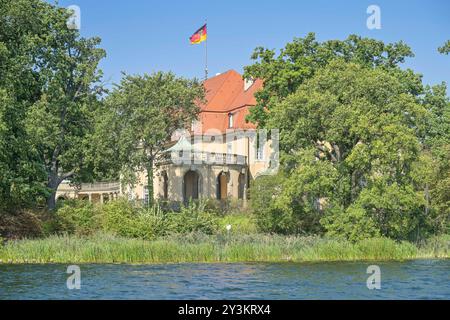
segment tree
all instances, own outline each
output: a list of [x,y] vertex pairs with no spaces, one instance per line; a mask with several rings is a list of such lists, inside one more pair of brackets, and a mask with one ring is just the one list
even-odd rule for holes
[[[96,144],[97,154],[94,161],[98,167],[109,168],[113,171],[111,165],[117,170],[120,170],[125,181],[133,182],[136,177],[136,172],[143,171],[147,172],[147,181],[150,202],[153,200],[153,167],[165,148],[166,143],[170,141],[171,136],[177,129],[190,128],[192,121],[196,119],[199,113],[198,102],[204,100],[204,87],[196,80],[190,80],[178,77],[171,73],[158,72],[150,75],[137,76],[124,75],[121,83],[117,85],[106,100],[106,106],[102,114],[102,118],[97,125],[96,139],[105,142]],[[106,164],[103,155],[114,155],[115,164]]]
[[447,85],[443,83],[432,87],[426,87],[425,94],[422,99],[422,102],[427,109],[430,116],[427,124],[427,128],[423,140],[423,145],[424,151],[422,157],[428,160],[429,166],[419,165],[422,170],[416,170],[422,173],[426,167],[426,174],[418,175],[418,180],[422,182],[421,186],[424,190],[426,197],[426,212],[428,223],[431,227],[430,233],[450,232],[450,100],[447,94]]
[[101,90],[97,85],[101,75],[97,68],[98,62],[104,55],[104,51],[96,47],[101,42],[98,38],[88,39],[81,38],[77,30],[69,29],[67,23],[70,13],[65,9],[37,0],[3,0],[0,9],[0,61],[0,135],[2,143],[0,143],[0,171],[2,178],[0,183],[1,207],[17,207],[29,205],[45,196],[49,209],[55,208],[55,192],[62,180],[71,177],[76,181],[82,178],[87,172],[83,153],[86,135],[92,128],[92,120]]
[[[418,172],[429,166],[430,162],[421,157],[423,148],[421,138],[425,136],[430,115],[419,96],[415,95],[416,89],[397,71],[379,67],[373,67],[345,61],[342,57],[317,70],[312,78],[304,81],[297,90],[273,106],[266,117],[265,126],[269,129],[276,128],[280,129],[280,146],[282,166],[286,177],[282,183],[282,193],[268,206],[285,212],[289,211],[303,222],[303,232],[320,234],[321,230],[332,232],[342,230],[342,222],[355,224],[351,227],[367,232],[366,237],[378,234],[398,239],[412,238],[425,223],[425,198]],[[362,229],[363,224],[371,227]]]
[[25,129],[25,120],[28,109],[40,98],[40,84],[39,71],[36,67],[36,63],[40,58],[39,52],[42,39],[46,39],[52,31],[48,26],[50,22],[49,17],[55,9],[47,3],[37,0],[2,0],[0,7],[0,211],[11,212],[24,207],[33,206],[46,196],[46,174],[37,151],[30,143],[30,138]]
[[38,54],[33,67],[38,71],[37,75],[39,84],[39,99],[27,110],[25,125],[33,149],[37,152],[47,175],[47,187],[49,191],[47,198],[47,207],[52,210],[55,206],[55,196],[57,188],[63,180],[71,178],[74,182],[84,178],[89,172],[85,154],[85,146],[90,142],[85,140],[93,128],[93,120],[98,104],[98,99],[103,90],[99,82],[102,74],[98,69],[99,62],[105,55],[105,51],[97,47],[101,40],[97,38],[86,39],[79,36],[79,31],[67,28],[67,23],[70,13],[64,9],[51,7],[45,16],[46,25],[49,30],[48,35],[44,38],[37,38]]
[[[351,34],[345,41],[335,40],[326,41],[321,43],[316,40],[314,33],[310,33],[304,38],[296,38],[282,49],[279,55],[275,56],[275,51],[260,47],[256,48],[251,58],[255,61],[252,65],[245,67],[244,78],[259,78],[264,79],[264,88],[256,94],[257,104],[247,119],[264,127],[268,110],[288,96],[296,91],[299,86],[331,61],[338,58],[345,62],[353,62],[364,66],[394,69],[408,57],[414,56],[410,48],[402,42],[386,44],[378,40],[366,38]],[[421,89],[420,77],[416,76],[410,70],[403,71],[404,77],[410,78],[410,84],[417,90]]]

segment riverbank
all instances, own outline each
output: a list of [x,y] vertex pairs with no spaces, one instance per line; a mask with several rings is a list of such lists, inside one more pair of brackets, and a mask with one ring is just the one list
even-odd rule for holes
[[125,238],[104,234],[99,234],[87,237],[63,236],[52,236],[44,239],[7,241],[0,249],[0,257],[1,263],[27,264],[64,263],[121,263],[140,264],[163,263],[194,263],[237,262],[286,262],[355,261],[379,261],[445,258],[450,258],[450,235],[432,238],[418,246],[408,242],[397,242],[384,238],[368,239],[355,243],[343,240],[329,239],[313,237],[301,237],[257,234],[251,235],[219,235],[211,236],[196,234],[166,237],[151,241]]

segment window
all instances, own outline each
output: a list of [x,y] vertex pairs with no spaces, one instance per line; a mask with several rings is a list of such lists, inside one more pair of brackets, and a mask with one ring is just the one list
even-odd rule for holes
[[233,128],[234,124],[234,115],[231,113],[229,113],[228,116],[228,126],[229,128]]
[[168,198],[168,176],[166,171],[164,171],[162,172],[163,184],[163,199],[167,200]]

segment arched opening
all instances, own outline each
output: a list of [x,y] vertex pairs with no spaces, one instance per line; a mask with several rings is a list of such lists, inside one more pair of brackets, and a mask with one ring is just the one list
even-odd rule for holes
[[246,178],[245,174],[241,173],[239,174],[238,183],[238,199],[240,199],[240,200],[244,199],[245,190]]
[[89,195],[83,194],[82,194],[77,197],[81,200],[88,201],[89,199]]
[[228,177],[226,173],[222,171],[218,176],[217,179],[217,199],[222,200],[226,200],[227,198],[228,191],[227,188],[228,181]]
[[197,172],[190,170],[185,174],[183,182],[183,197],[185,202],[187,202],[192,199],[194,199],[194,200],[199,198],[199,175]]
[[162,172],[163,186],[163,199],[167,200],[168,198],[168,176],[166,171],[164,171]]
[[63,196],[60,196],[57,198],[57,202],[63,202],[67,199]]

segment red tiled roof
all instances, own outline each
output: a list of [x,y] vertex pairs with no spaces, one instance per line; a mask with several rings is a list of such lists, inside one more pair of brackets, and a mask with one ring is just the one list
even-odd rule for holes
[[209,129],[217,129],[224,133],[228,128],[228,116],[231,112],[233,115],[234,129],[248,129],[255,128],[255,125],[251,123],[246,123],[245,118],[249,111],[249,107],[253,106],[257,103],[254,94],[261,89],[263,84],[261,80],[257,79],[247,90],[244,90],[244,81],[241,75],[237,72],[233,70],[229,71],[206,80],[204,84],[206,92],[206,103],[200,105],[201,111],[199,119],[202,124],[202,131],[204,132]]

